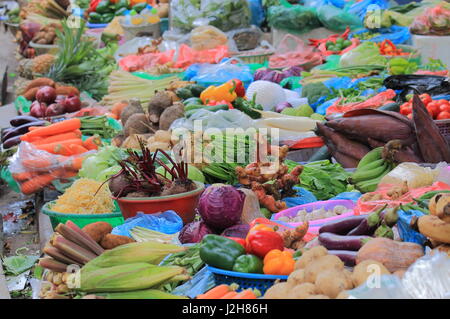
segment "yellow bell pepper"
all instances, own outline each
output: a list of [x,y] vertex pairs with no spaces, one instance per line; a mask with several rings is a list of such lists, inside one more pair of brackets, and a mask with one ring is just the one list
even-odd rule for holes
[[264,263],[263,270],[264,274],[271,275],[284,275],[288,276],[294,271],[295,263],[295,259],[294,261],[293,254],[289,251],[283,251],[275,249],[267,253],[264,259]]
[[237,94],[235,91],[236,86],[231,83],[225,83],[217,87],[215,86],[210,86],[201,93],[200,98],[204,104],[205,104],[209,103],[207,102],[212,100],[219,101],[224,100],[227,102],[232,102],[237,98]]

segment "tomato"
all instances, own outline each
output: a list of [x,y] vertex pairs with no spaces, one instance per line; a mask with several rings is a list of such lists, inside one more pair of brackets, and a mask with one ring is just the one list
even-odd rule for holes
[[432,101],[432,99],[430,95],[426,93],[425,93],[423,94],[422,94],[419,96],[423,103],[426,105]]
[[444,99],[441,99],[437,101],[439,105],[446,104],[450,104],[449,101],[448,101]]
[[436,103],[430,102],[426,107],[428,111],[433,118],[437,117],[441,110],[440,111],[440,106]]
[[406,116],[410,119],[412,119],[412,113],[411,113]]
[[444,104],[439,105],[439,111],[441,112],[445,111],[450,112],[450,104],[446,103],[442,103]]
[[400,109],[400,113],[405,116],[412,113],[412,106],[407,104],[406,102]]
[[450,112],[446,111],[443,111],[442,113],[441,111],[437,117],[437,121],[438,120],[450,119]]

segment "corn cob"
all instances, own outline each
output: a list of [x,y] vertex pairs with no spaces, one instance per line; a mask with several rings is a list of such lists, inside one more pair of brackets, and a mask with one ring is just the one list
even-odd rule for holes
[[143,290],[124,292],[112,293],[102,293],[96,294],[97,296],[104,297],[107,299],[188,299],[187,297],[170,294],[159,290],[153,289],[149,289]]
[[156,265],[160,263],[167,255],[185,250],[186,248],[180,246],[169,244],[164,244],[156,242],[143,242],[139,243],[132,243],[119,246],[111,250],[106,251],[101,255],[87,263],[84,267],[88,268],[92,267],[94,268],[109,267],[126,264],[137,263],[147,263]]
[[99,269],[86,268],[82,267],[80,281],[80,290],[84,292],[118,292],[131,291],[151,288],[168,280],[175,276],[182,274],[185,270],[181,267],[171,266],[166,267],[162,266],[157,266],[144,263],[134,263]]

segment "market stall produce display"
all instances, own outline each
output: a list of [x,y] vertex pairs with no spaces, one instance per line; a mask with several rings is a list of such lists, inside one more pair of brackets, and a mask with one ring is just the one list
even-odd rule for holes
[[[34,299],[185,299],[194,304],[196,299],[287,299],[446,298],[450,290],[447,271],[450,267],[450,89],[447,66],[438,59],[426,60],[417,46],[407,44],[412,35],[446,37],[450,32],[448,4],[431,2],[392,6],[385,0],[343,1],[263,1],[262,5],[251,0],[178,0],[166,1],[114,0],[75,1],[80,10],[67,1],[32,1],[6,13],[9,27],[16,25],[19,66],[14,86],[16,116],[6,121],[9,127],[1,128],[0,179],[20,195],[43,199],[39,220],[49,217],[54,232],[32,262],[42,274],[32,285]],[[372,269],[379,270],[380,288],[372,288]],[[366,7],[379,5],[378,16]],[[51,189],[57,195],[50,201],[47,197]]]

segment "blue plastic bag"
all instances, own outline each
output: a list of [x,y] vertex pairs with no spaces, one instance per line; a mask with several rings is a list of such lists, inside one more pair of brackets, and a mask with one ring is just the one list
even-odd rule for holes
[[395,45],[402,44],[408,42],[411,36],[410,32],[408,27],[403,27],[394,25],[389,28],[383,28],[371,30],[365,29],[361,29],[357,31],[351,33],[349,36],[350,39],[354,37],[357,33],[358,34],[369,32],[381,33],[381,35],[372,38],[367,40],[361,40],[362,43],[368,41],[378,43],[382,42],[386,39],[392,41]]
[[174,211],[170,210],[165,212],[156,214],[145,214],[140,212],[134,217],[127,219],[124,224],[117,226],[113,229],[112,234],[126,236],[131,237],[130,230],[137,226],[138,226],[156,231],[167,234],[173,234],[181,231],[183,226],[183,222],[180,216]]
[[318,201],[317,200],[317,198],[312,193],[305,189],[300,187],[294,187],[294,188],[297,192],[297,197],[288,197],[283,199],[283,201],[285,201],[288,208],[310,203]]
[[315,112],[322,115],[326,115],[326,112],[329,106],[330,107],[336,100],[337,102],[338,98],[335,98],[328,101],[324,102],[318,106],[316,107]]
[[261,26],[265,19],[265,14],[264,9],[262,5],[262,1],[260,0],[247,0],[249,7],[251,11],[251,23],[252,25]]
[[367,11],[372,11],[376,9],[380,10],[381,9],[385,9],[389,8],[389,2],[385,0],[361,0],[363,1],[353,3],[348,5],[346,9],[350,13],[354,14],[360,17],[361,20],[365,20],[364,19],[366,15]]
[[401,237],[402,241],[416,243],[422,245],[428,240],[425,236],[414,230],[410,227],[410,223],[413,216],[422,217],[420,216],[426,215],[422,212],[417,210],[402,211],[404,210],[398,210],[398,220],[397,225],[400,237]]
[[211,289],[217,284],[215,284],[214,275],[206,268],[208,267],[204,267],[192,277],[193,278],[182,285],[175,288],[172,292],[172,294],[180,296],[186,296],[193,299],[197,296],[206,292]]
[[189,80],[194,81],[201,85],[205,86],[216,85],[220,85],[233,79],[238,79],[242,81],[245,87],[249,86],[253,80],[253,75],[250,69],[247,65],[243,64],[232,64],[231,62],[236,59],[230,59],[223,61],[219,64],[201,64],[197,72],[198,73]]
[[339,194],[334,197],[329,199],[330,200],[351,200],[355,202],[363,195],[358,191],[353,191],[351,192],[344,192]]

